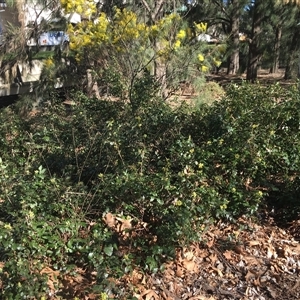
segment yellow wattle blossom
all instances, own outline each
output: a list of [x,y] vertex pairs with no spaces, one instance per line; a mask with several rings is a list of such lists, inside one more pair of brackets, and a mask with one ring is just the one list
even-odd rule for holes
[[181,42],[182,41],[178,40],[176,41],[175,42],[173,47],[175,51],[176,50],[179,48],[180,48],[181,44]]
[[96,4],[96,2],[92,0],[60,0],[61,4],[61,7],[68,13],[72,12],[76,12],[80,14],[83,13],[88,17],[90,16],[97,11]]
[[49,58],[45,60],[44,63],[45,67],[49,68],[55,65],[54,64],[53,58]]
[[207,72],[208,71],[208,67],[206,66],[201,66],[201,71],[203,72]]
[[154,35],[158,34],[159,30],[158,25],[156,24],[153,25],[149,27],[150,32]]
[[201,62],[205,61],[204,60],[204,56],[202,54],[198,54],[198,60]]
[[207,28],[207,23],[202,23],[204,22],[199,23],[195,23],[194,21],[195,30],[196,28],[197,33],[201,33],[206,32]]
[[182,40],[186,37],[186,31],[182,29],[183,30],[180,30],[177,34],[177,39]]
[[[75,52],[76,61],[81,62],[88,52],[94,57],[99,56],[101,49],[111,49],[116,52],[121,53],[135,52],[154,55],[159,60],[164,61],[169,59],[181,48],[183,41],[187,36],[188,30],[181,29],[181,16],[175,13],[167,15],[161,19],[150,25],[140,20],[134,12],[125,8],[121,10],[116,7],[114,17],[110,19],[103,12],[96,19],[68,26],[68,34],[70,38],[70,49]],[[61,0],[62,7],[67,11],[74,11],[86,13],[88,11],[93,9],[94,0]],[[153,36],[156,40],[156,45],[152,44]]]
[[213,59],[213,63],[214,61],[215,66],[219,67],[220,66],[222,62],[216,59]]

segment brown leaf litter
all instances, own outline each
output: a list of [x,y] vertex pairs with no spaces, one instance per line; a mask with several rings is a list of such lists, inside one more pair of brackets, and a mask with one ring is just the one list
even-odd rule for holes
[[[260,225],[245,218],[240,218],[235,225],[223,222],[213,225],[203,234],[200,242],[194,243],[189,246],[177,249],[175,258],[165,263],[162,271],[154,274],[147,274],[138,268],[118,279],[112,277],[108,279],[114,287],[113,291],[106,290],[107,299],[128,299],[134,297],[139,300],[231,300],[235,299],[244,300],[296,300],[300,299],[300,244],[292,235],[298,236],[299,230],[299,221],[294,221],[290,227],[290,231],[284,230],[271,223]],[[49,299],[98,299],[102,299],[100,293],[90,292],[97,283],[97,271],[85,269],[78,266],[72,275],[61,274],[50,267],[46,267],[39,272],[48,277],[48,286],[51,294]],[[126,250],[126,240],[137,230],[138,234],[147,234],[147,224],[134,224],[131,218],[109,213],[102,218],[106,225],[119,234],[120,239],[124,242],[122,247]],[[61,286],[59,296],[55,290],[58,285]],[[0,262],[0,268],[4,268],[4,264]],[[63,294],[71,296],[71,298],[65,298]]]
[[203,237],[202,242],[195,243],[188,248],[178,249],[176,257],[173,261],[166,263],[163,273],[148,275],[141,275],[139,281],[134,282],[135,292],[133,293],[136,298],[142,300],[160,299],[167,300],[173,299],[194,300],[198,299],[223,300],[239,299],[244,300],[266,300],[271,299],[292,300],[300,299],[300,244],[288,232],[273,225],[258,225],[245,218],[241,218],[237,225],[228,224],[220,222],[212,227]]

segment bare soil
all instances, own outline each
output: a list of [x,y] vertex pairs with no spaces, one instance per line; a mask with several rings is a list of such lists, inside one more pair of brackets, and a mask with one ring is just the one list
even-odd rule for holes
[[[291,85],[295,83],[295,80],[285,80],[284,77],[285,69],[281,69],[276,73],[270,73],[269,70],[261,69],[258,72],[258,77],[257,82],[261,83],[262,84],[270,84],[279,83],[280,85],[287,86]],[[222,69],[218,74],[211,74],[207,77],[208,81],[213,81],[218,82],[221,86],[225,86],[231,83],[241,83],[241,82],[246,80],[246,75],[245,73],[240,75],[230,75],[226,74],[225,70]]]

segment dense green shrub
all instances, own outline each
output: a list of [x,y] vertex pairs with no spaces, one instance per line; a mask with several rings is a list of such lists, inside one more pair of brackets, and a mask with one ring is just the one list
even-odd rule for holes
[[[254,214],[267,194],[271,194],[273,201],[279,203],[284,195],[288,195],[295,212],[299,211],[299,203],[296,198],[299,187],[299,117],[300,105],[298,91],[294,89],[283,89],[277,85],[269,87],[244,85],[240,86],[233,85],[228,90],[225,98],[209,106],[204,105],[197,109],[184,106],[172,108],[154,97],[150,90],[139,102],[137,95],[142,86],[137,86],[135,107],[130,104],[91,99],[80,93],[74,93],[72,97],[76,105],[68,109],[56,98],[39,114],[33,118],[24,118],[17,114],[13,107],[1,110],[0,213],[0,253],[4,266],[0,273],[4,298],[10,299],[39,298],[51,294],[71,293],[63,284],[64,276],[76,273],[77,267],[97,271],[97,289],[98,293],[114,289],[106,279],[112,276],[120,276],[138,265],[151,272],[158,270],[162,260],[173,254],[175,247],[199,238],[207,223],[217,218],[228,218],[233,220],[241,214]],[[131,225],[124,232],[105,223],[105,215],[109,212],[121,220],[129,220]],[[49,276],[43,270],[48,267],[57,272],[58,280],[49,286]]]

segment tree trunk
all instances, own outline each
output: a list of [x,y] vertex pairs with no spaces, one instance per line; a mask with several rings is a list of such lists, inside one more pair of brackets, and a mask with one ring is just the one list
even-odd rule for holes
[[230,74],[236,75],[238,73],[239,69],[239,22],[240,24],[239,17],[240,17],[239,10],[239,1],[237,0],[232,0],[233,11],[232,14],[231,32],[232,46],[232,51],[230,56],[230,60],[227,73]]
[[[158,56],[154,61],[153,65],[154,67],[154,75],[157,81],[159,82],[160,86],[160,91],[163,98],[165,98],[167,91],[166,69],[167,69],[166,65],[162,58]],[[165,2],[164,0],[160,0],[148,3],[146,0],[142,0],[141,2],[148,13],[148,17],[150,18],[150,23],[155,24],[156,21],[158,21],[163,11],[163,6]],[[157,39],[158,38],[154,38],[152,42],[153,44],[154,52],[157,53],[162,49],[162,45],[161,44]],[[173,5],[175,5],[175,1],[173,1]]]
[[277,26],[276,31],[276,32],[274,48],[274,56],[272,68],[271,67],[270,73],[277,73],[279,69],[279,65],[280,47],[281,44],[282,28],[281,25]]
[[257,77],[257,74],[258,64],[260,60],[262,55],[260,47],[260,41],[261,25],[263,18],[261,7],[264,0],[256,0],[254,5],[253,18],[251,35],[251,39],[249,41],[249,50],[248,57],[247,74],[246,79],[252,82],[256,81]]
[[[294,31],[291,43],[290,42],[289,54],[287,58],[286,66],[285,70],[285,74],[284,79],[291,79],[293,76],[293,72],[292,72],[295,61],[296,54],[298,50],[299,39],[299,35],[298,28],[296,27],[293,29]],[[299,73],[299,71],[297,72]],[[299,74],[297,75],[299,76]]]
[[[160,88],[160,94],[164,99],[167,93],[167,68],[166,63],[165,63],[163,58],[161,57],[157,57],[154,61],[154,75],[156,80],[159,84]],[[154,42],[153,46],[154,44],[155,53],[159,53],[162,48],[162,46],[160,42],[155,38]]]

